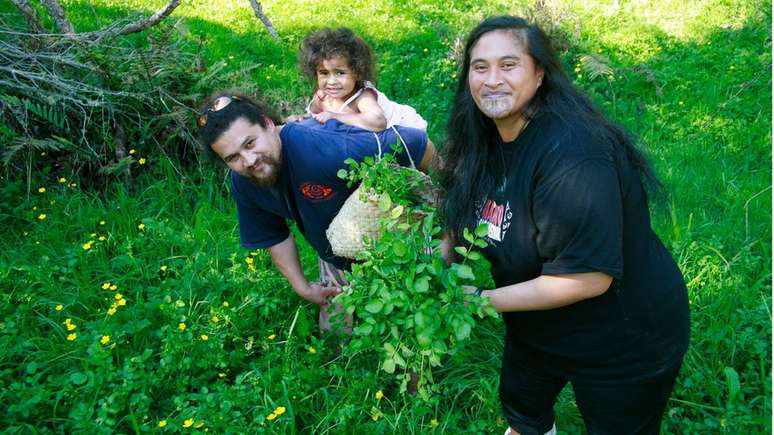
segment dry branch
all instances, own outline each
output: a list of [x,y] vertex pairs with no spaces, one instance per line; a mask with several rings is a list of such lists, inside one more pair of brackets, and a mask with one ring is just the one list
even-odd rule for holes
[[264,13],[261,5],[259,1],[255,0],[250,0],[251,5],[254,11],[256,16],[260,19],[268,31],[275,41],[279,42],[280,40],[279,36],[276,30],[273,26],[271,22],[268,18]]
[[167,5],[159,10],[149,17],[140,19],[134,22],[121,26],[114,23],[98,31],[75,34],[74,38],[85,42],[92,41],[108,37],[112,37],[139,32],[147,29],[157,24],[171,14],[173,10],[179,6],[181,0],[171,0]]
[[64,34],[74,34],[75,32],[73,25],[66,16],[65,11],[57,0],[40,0],[44,7],[45,7],[49,14],[56,24],[60,32]]
[[43,26],[41,24],[36,12],[29,4],[28,0],[12,0],[13,2],[25,17],[29,31],[34,34],[39,34],[44,32]]

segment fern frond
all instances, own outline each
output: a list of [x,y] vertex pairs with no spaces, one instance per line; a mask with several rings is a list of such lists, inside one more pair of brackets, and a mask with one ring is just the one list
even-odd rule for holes
[[583,70],[589,78],[593,80],[604,75],[607,78],[613,77],[614,73],[613,67],[609,66],[610,61],[602,56],[596,55],[583,55],[580,59]]

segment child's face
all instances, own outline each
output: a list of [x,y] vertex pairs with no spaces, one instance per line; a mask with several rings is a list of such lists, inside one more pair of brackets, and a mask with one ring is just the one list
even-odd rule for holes
[[318,89],[323,92],[328,97],[340,99],[348,97],[354,91],[358,78],[351,68],[347,59],[341,56],[337,56],[329,59],[322,60],[317,68],[317,79]]

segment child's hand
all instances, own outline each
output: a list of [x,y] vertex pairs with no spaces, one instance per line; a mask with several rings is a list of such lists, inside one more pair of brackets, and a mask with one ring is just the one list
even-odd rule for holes
[[309,115],[291,115],[287,117],[286,116],[285,121],[286,123],[295,122],[296,122],[300,121],[304,119]]
[[320,123],[323,124],[329,120],[334,118],[334,114],[332,112],[326,111],[321,111],[323,112],[311,114],[313,115],[310,115]]

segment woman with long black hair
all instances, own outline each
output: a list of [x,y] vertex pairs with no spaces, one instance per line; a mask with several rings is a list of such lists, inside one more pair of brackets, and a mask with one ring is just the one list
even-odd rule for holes
[[607,120],[587,97],[571,83],[563,71],[546,35],[537,27],[520,18],[507,16],[485,19],[469,34],[448,130],[440,181],[447,192],[442,208],[450,235],[460,235],[464,229],[487,224],[489,245],[483,252],[491,263],[496,289],[472,289],[502,313],[507,328],[499,394],[511,433],[540,434],[555,432],[553,407],[559,392],[570,381],[589,434],[658,434],[663,412],[689,342],[689,315],[686,286],[674,260],[651,228],[645,184],[659,186],[647,161],[624,129]]

